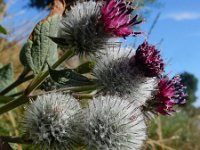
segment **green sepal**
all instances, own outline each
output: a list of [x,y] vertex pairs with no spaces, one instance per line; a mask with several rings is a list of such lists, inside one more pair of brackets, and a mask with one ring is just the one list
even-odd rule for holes
[[95,61],[89,61],[87,62],[86,62],[82,64],[75,69],[75,71],[81,74],[83,74],[88,73],[92,71],[95,65]]

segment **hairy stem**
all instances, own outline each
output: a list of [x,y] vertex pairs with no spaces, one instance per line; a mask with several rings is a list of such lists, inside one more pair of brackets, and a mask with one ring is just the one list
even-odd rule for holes
[[[29,97],[28,97],[32,91],[36,89],[45,79],[49,74],[48,70],[46,71],[40,75],[38,76],[40,77],[36,77],[34,81],[30,84],[24,94],[18,98],[8,103],[1,107],[0,108],[0,114],[2,114],[15,108],[19,106],[28,102],[29,101]],[[75,55],[73,51],[70,50],[66,52],[52,67],[54,70],[57,67],[66,60],[70,58]]]
[[25,82],[33,78],[34,76],[35,75],[30,75],[24,78],[20,78],[13,83],[1,92],[0,91],[0,95],[4,95],[16,87]]
[[9,102],[5,105],[0,108],[0,114],[2,114],[15,108],[29,101],[29,98],[27,96],[23,95],[18,98],[14,100]]
[[0,92],[0,95],[5,95],[6,94],[18,86],[27,81],[28,81],[34,77],[34,75],[31,75],[27,76],[25,75],[29,73],[28,72],[24,74],[24,73],[21,74],[18,79],[6,88]]

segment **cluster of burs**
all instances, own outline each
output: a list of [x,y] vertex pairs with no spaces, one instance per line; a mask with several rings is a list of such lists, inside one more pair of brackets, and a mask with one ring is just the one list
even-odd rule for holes
[[125,0],[109,0],[105,1],[88,1],[76,2],[63,16],[57,37],[52,38],[57,44],[67,49],[73,49],[77,56],[86,56],[96,62],[94,67],[90,75],[96,79],[92,80],[100,87],[92,98],[88,100],[86,105],[82,106],[79,101],[69,93],[53,92],[38,96],[27,108],[23,123],[24,132],[26,137],[34,142],[33,144],[43,150],[71,150],[75,149],[96,150],[138,150],[142,149],[147,138],[147,122],[157,114],[169,116],[175,111],[174,106],[176,106],[184,104],[186,95],[185,88],[181,83],[181,79],[178,75],[172,78],[168,77],[165,72],[165,64],[156,46],[149,44],[147,39],[135,49],[129,46],[124,47],[119,44],[120,39],[130,36],[145,35],[141,32],[135,32],[134,26],[143,22],[140,17],[133,12],[133,7],[131,3]]

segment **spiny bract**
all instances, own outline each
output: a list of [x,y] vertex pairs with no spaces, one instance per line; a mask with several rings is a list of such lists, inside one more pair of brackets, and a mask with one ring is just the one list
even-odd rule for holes
[[24,128],[25,134],[28,138],[32,140],[34,144],[38,146],[42,149],[49,150],[63,150],[70,149],[76,145],[78,134],[77,130],[78,130],[77,124],[81,119],[79,114],[80,108],[79,104],[72,96],[68,95],[64,95],[60,93],[52,93],[46,95],[38,96],[36,101],[32,102],[31,106],[27,109],[23,123],[24,123]]
[[84,123],[84,131],[83,140],[88,150],[137,150],[141,148],[143,144],[143,142],[146,138],[146,126],[143,119],[143,115],[141,113],[140,109],[136,108],[134,104],[131,103],[116,96],[100,96],[90,101],[88,109],[86,109]]

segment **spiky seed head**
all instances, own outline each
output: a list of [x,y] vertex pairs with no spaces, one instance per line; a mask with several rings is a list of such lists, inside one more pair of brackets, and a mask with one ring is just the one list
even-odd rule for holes
[[86,110],[85,114],[84,125],[84,131],[83,142],[84,140],[86,145],[87,149],[92,150],[101,150],[99,149],[108,150],[136,150],[140,149],[143,145],[143,143],[146,138],[146,126],[141,113],[140,109],[136,108],[134,104],[132,104],[128,101],[116,96],[99,96],[90,101],[89,106]]
[[48,150],[63,150],[70,149],[76,145],[78,141],[76,141],[79,133],[78,131],[77,133],[78,127],[77,125],[81,118],[79,114],[80,108],[79,104],[73,97],[69,95],[65,95],[61,93],[53,93],[39,96],[38,96],[36,100],[30,105],[25,113],[25,116],[23,122],[24,131],[27,138],[31,139],[35,145],[40,147],[41,149]]
[[[118,95],[121,97],[128,97],[131,101],[135,101],[140,106],[144,104],[152,95],[153,90],[154,91],[157,84],[157,79],[153,78],[146,77],[143,73],[143,72],[139,70],[137,66],[134,67],[129,64],[130,58],[134,53],[134,49],[130,48],[116,47],[112,48],[110,48],[106,51],[110,52],[108,54],[104,56],[104,59],[99,60],[96,65],[93,71],[94,76],[96,77],[99,84],[103,86],[103,93],[109,93],[112,95]],[[111,51],[115,51],[117,53],[111,53]]]

